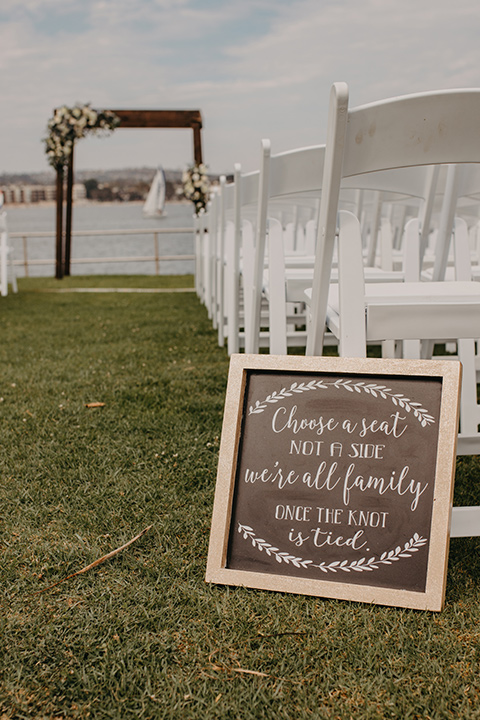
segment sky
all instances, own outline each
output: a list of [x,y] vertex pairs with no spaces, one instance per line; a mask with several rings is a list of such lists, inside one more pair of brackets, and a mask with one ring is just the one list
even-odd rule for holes
[[[270,138],[273,153],[325,142],[329,88],[335,80],[348,83],[351,107],[393,96],[442,88],[480,87],[480,2],[476,0],[264,0],[0,0],[0,174],[49,170],[42,140],[55,106],[90,103],[95,109],[198,109],[202,112],[204,160],[212,173],[230,173],[237,162],[246,173],[259,167],[261,138]],[[119,129],[107,138],[87,137],[76,144],[76,169],[92,170],[163,165],[167,169],[182,169],[194,160],[191,130]]]

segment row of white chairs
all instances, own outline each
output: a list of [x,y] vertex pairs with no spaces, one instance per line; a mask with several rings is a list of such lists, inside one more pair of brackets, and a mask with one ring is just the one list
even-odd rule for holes
[[[245,344],[249,352],[256,352],[261,344],[269,343],[271,353],[284,354],[288,344],[305,344],[306,332],[286,331],[286,303],[304,301],[304,289],[312,284],[316,225],[314,218],[318,201],[307,194],[301,195],[302,187],[295,178],[307,162],[313,171],[302,174],[303,187],[314,188],[321,174],[325,148],[305,148],[269,158],[268,143],[264,142],[261,171],[242,177],[237,168],[235,182],[229,185],[222,181],[219,192],[214,198],[208,218],[213,225],[207,239],[208,249],[199,254],[197,281],[201,286],[201,278],[207,279],[204,290],[211,316],[219,332],[219,344],[227,335],[229,352],[235,352]],[[406,217],[405,188],[410,194],[408,201],[418,200],[414,210],[422,228],[430,226],[431,204],[428,199],[432,194],[432,167],[410,170],[394,170],[388,174],[389,189],[396,189],[396,208]],[[381,224],[382,268],[368,267],[365,272],[368,281],[405,280],[404,267],[393,269],[391,242],[393,234],[390,220],[383,219]],[[412,251],[413,242],[408,242],[406,267],[411,279],[417,279],[419,260]],[[261,322],[270,326],[268,334],[259,332],[254,326],[255,317],[259,323],[259,307],[267,298],[271,317],[263,316]],[[375,191],[372,223],[376,222],[375,231],[370,230],[370,244],[364,253],[367,264],[373,237],[377,237],[379,191]],[[354,181],[375,187],[387,181],[373,173],[363,178],[356,177]],[[343,205],[358,210],[358,189],[355,198],[343,189]],[[240,292],[244,290],[247,312],[242,324],[246,332],[240,332]],[[275,182],[268,183],[267,173],[275,172]],[[298,325],[298,313],[290,319]]]
[[[218,227],[211,230],[209,241],[215,240],[214,246],[203,257],[214,258],[215,269],[211,272],[211,309],[221,345],[226,333],[229,338],[229,352],[237,351],[242,337],[238,330],[240,294],[239,290],[243,285],[245,310],[243,323],[246,350],[255,353],[262,342],[260,304],[267,298],[271,316],[266,320],[270,330],[270,350],[278,354],[284,352],[290,340],[301,345],[301,334],[287,331],[288,318],[284,310],[285,302],[302,300],[305,287],[313,284],[313,255],[308,253],[282,257],[278,251],[286,234],[278,219],[278,200],[287,198],[298,214],[298,208],[306,205],[312,212],[319,198],[325,167],[325,147],[307,148],[270,157],[268,143],[264,142],[261,169],[244,177],[237,171],[235,182],[229,186],[222,182],[220,193],[215,198],[210,218],[216,220]],[[396,196],[422,201],[418,224],[424,235],[432,208],[432,166],[412,166],[401,170],[391,169],[385,178],[385,172],[351,173],[343,183],[343,189],[370,190]],[[443,234],[443,240],[437,239],[437,245],[448,249],[453,220],[452,213],[453,203],[449,200],[447,218],[441,217],[437,236]],[[379,281],[405,279],[403,271],[390,271],[389,277],[373,267],[366,270],[367,280]],[[409,276],[409,280],[418,280],[418,253],[413,252],[415,230],[410,226],[407,258],[413,256],[413,272]],[[358,347],[353,347],[340,338],[341,354],[359,355],[366,342],[358,335]],[[434,279],[439,280],[445,275],[446,255],[438,252],[433,270]],[[468,431],[476,436],[477,416],[470,412],[470,427],[462,438],[465,442]],[[430,302],[430,312],[436,317],[446,317],[443,311]],[[338,300],[334,300],[333,309],[327,319],[339,314]],[[265,270],[265,247],[267,239],[270,247],[268,265]],[[416,233],[420,248],[426,244],[421,231]],[[369,292],[378,295],[382,286],[373,287],[368,282]],[[419,332],[414,322],[410,331],[416,339]],[[312,238],[307,226],[315,223],[311,218],[306,224],[306,236]],[[346,247],[347,258],[355,246],[349,243]],[[240,271],[240,251],[242,247],[244,268]],[[431,332],[436,332],[429,316],[427,322]],[[280,206],[284,215],[288,208],[285,201]],[[456,318],[450,297],[447,304]],[[339,288],[336,284],[332,290],[332,299]],[[427,94],[426,102],[439,94]],[[233,248],[234,257],[230,265],[228,259]],[[376,240],[376,231],[371,231],[370,239]],[[398,312],[405,318],[405,305]],[[373,332],[366,340],[377,340]],[[355,309],[362,308],[362,303],[355,302]],[[299,325],[297,315],[290,320]],[[340,324],[337,319],[335,328],[340,332]],[[417,288],[425,293],[426,285]],[[344,321],[345,333],[350,324]],[[350,288],[349,281],[341,284]],[[410,340],[399,335],[396,339]],[[456,174],[459,168],[450,168]],[[393,295],[389,287],[388,298]],[[356,322],[349,322],[356,329]],[[443,294],[443,286],[437,290]],[[449,285],[449,293],[455,288]],[[314,316],[317,306],[314,301]],[[464,417],[464,427],[468,418]]]
[[[432,230],[433,205],[438,199],[438,168],[455,159],[462,163],[474,156],[466,151],[459,155],[451,150],[451,136],[444,144],[448,152],[440,159],[420,147],[421,152],[408,159],[399,140],[392,156],[392,126],[388,114],[395,114],[398,131],[414,123],[410,107],[417,107],[419,132],[424,129],[424,115],[443,99],[448,107],[455,107],[460,98],[469,104],[479,91],[454,91],[399,98],[350,111],[335,95],[346,91],[344,84],[336,84],[331,111],[330,132],[334,137],[343,118],[343,133],[353,120],[367,113],[384,115],[385,131],[380,143],[379,130],[375,130],[375,146],[378,157],[365,165],[359,149],[370,136],[370,127],[358,131],[345,150],[347,158],[359,155],[358,165],[343,172],[344,153],[328,157],[327,147],[343,147],[342,143],[306,148],[271,156],[268,140],[263,142],[260,170],[243,176],[237,166],[233,183],[226,184],[224,178],[210,208],[206,251],[201,253],[205,279],[204,298],[222,344],[227,336],[229,353],[243,348],[253,353],[266,343],[275,354],[283,354],[291,344],[303,345],[308,331],[295,329],[308,321],[300,312],[307,287],[313,287],[308,353],[321,354],[324,338],[337,334],[341,354],[364,355],[367,342],[378,341],[386,329],[374,330],[373,319],[368,327],[353,320],[353,313],[344,311],[345,320],[340,322],[339,287],[348,288],[347,299],[354,296],[350,279],[335,284],[339,271],[333,262],[338,210],[350,206],[359,219],[359,194],[370,193],[373,199],[368,247],[362,249],[367,292],[353,302],[357,315],[372,314],[372,293],[375,298],[375,313],[379,313],[379,294],[384,291],[380,283],[387,282],[388,307],[394,303],[408,328],[390,329],[390,344],[383,338],[384,352],[390,355],[402,340],[404,355],[419,353],[412,340],[423,339],[422,353],[428,356],[434,339],[458,339],[447,326],[444,305],[448,307],[457,334],[468,334],[471,345],[480,334],[476,312],[478,286],[464,286],[459,297],[460,285],[434,285],[445,278],[453,228],[457,251],[465,231],[453,219],[458,196],[472,197],[480,188],[478,168],[473,167],[467,172],[456,164],[448,168],[442,191],[443,205],[435,231],[437,252],[429,268],[434,284],[398,288],[394,302],[390,282],[397,280],[419,282],[423,259],[428,257],[427,242]],[[379,219],[380,197],[407,216],[407,203],[413,204],[417,225],[407,225],[403,267],[394,270],[391,247],[392,223]],[[476,403],[462,402],[461,451],[477,451],[479,415]],[[377,237],[381,237],[383,268],[374,267]],[[355,243],[346,243],[347,268],[354,267]],[[412,312],[412,302],[421,303],[424,314],[415,311],[415,322],[405,321]],[[456,281],[468,282],[468,260],[463,253],[462,275]],[[315,235],[321,226],[328,241],[320,238],[315,259]],[[465,302],[467,291],[472,316],[467,322]],[[303,232],[304,243],[300,251],[293,246]],[[288,227],[295,241],[288,252]],[[406,300],[397,294],[413,292],[417,294]],[[424,317],[428,330],[420,330],[420,317]],[[320,203],[320,223],[314,221]],[[462,327],[456,322],[461,307]],[[324,335],[326,321],[331,335]],[[461,131],[465,146],[470,141]],[[441,317],[442,334],[437,326]]]
[[[265,345],[274,354],[285,354],[291,345],[304,346],[308,355],[322,354],[325,342],[336,342],[341,356],[364,357],[368,343],[382,344],[384,356],[431,357],[434,342],[452,343],[464,366],[458,453],[480,453],[480,408],[477,402],[477,342],[480,337],[480,289],[478,265],[478,208],[480,188],[480,126],[476,120],[480,102],[480,90],[454,90],[405,96],[351,109],[348,102],[348,88],[343,82],[332,86],[326,144],[272,156],[269,141],[263,141],[259,170],[244,175],[236,165],[231,183],[223,177],[197,236],[197,291],[206,306],[223,347],[226,340],[228,352],[256,352]],[[465,534],[480,526],[480,511],[468,508],[461,516]]]

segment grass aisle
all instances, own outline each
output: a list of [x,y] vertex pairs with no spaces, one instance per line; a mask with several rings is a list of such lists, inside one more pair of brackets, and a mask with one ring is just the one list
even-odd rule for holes
[[[480,718],[480,591],[480,543],[477,539],[452,540],[445,612],[438,614],[207,585],[204,578],[228,361],[195,294],[59,294],[38,292],[43,283],[23,280],[20,293],[1,299],[0,390],[0,719],[45,718],[181,719],[336,718]],[[477,457],[459,461],[455,504],[480,503],[479,464]],[[152,529],[112,559],[41,594],[37,593],[128,542],[150,524]],[[102,282],[128,287],[125,278]],[[69,279],[66,285],[85,287],[84,281]],[[141,284],[130,278],[131,288]]]

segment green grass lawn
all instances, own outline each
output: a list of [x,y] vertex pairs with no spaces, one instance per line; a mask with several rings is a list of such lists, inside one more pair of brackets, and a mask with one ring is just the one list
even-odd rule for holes
[[[354,718],[480,718],[480,542],[476,539],[452,539],[445,608],[440,614],[205,584],[204,577],[228,364],[227,352],[217,345],[216,333],[194,293],[148,294],[38,292],[47,288],[96,287],[192,287],[192,278],[114,278],[21,280],[19,294],[0,299],[0,439],[0,720],[31,718],[141,719],[148,718],[256,720],[260,718]],[[480,462],[471,457],[458,460],[455,504],[480,504]],[[112,559],[45,592],[38,592],[126,543],[150,524],[148,533]]]
[[73,275],[64,278],[60,281],[54,278],[48,278],[36,277],[19,279],[19,286],[21,291],[45,291],[56,290],[63,291],[75,288],[144,288],[149,289],[163,288],[167,289],[178,288],[193,288],[194,279],[192,275],[145,275],[141,276],[131,275],[116,275],[92,276]]

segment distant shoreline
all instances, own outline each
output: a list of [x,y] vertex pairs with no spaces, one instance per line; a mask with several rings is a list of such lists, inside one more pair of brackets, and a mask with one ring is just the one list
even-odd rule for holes
[[[128,205],[144,205],[144,200],[134,200],[128,201],[112,200],[104,201],[84,199],[73,200],[74,207],[93,205],[109,207],[107,206]],[[4,203],[4,209],[8,211],[8,208],[47,207],[56,208],[56,202],[51,200],[46,201],[15,203]],[[179,200],[169,200],[164,204],[168,205],[172,204],[177,205],[187,205],[191,204],[191,201],[184,199]]]

